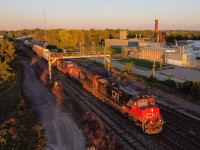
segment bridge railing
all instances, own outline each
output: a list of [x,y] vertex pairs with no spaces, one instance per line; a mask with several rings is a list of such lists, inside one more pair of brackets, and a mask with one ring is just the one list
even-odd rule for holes
[[89,55],[87,56],[96,55],[109,55],[112,53],[109,51],[105,51],[107,52],[101,51],[96,51],[92,52],[90,51],[86,51],[84,52],[67,52],[63,53],[55,52],[49,52],[49,57],[60,57],[75,56],[86,56]]

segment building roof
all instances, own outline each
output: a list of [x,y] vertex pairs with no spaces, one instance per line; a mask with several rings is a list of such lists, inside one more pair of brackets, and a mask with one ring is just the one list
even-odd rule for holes
[[192,50],[188,51],[183,52],[186,54],[187,54],[200,53],[200,50]]
[[159,47],[142,47],[139,49],[145,49],[159,51],[175,51],[177,49],[173,48]]

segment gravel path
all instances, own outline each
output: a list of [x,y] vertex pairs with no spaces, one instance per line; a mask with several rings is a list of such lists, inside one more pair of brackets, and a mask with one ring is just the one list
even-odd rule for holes
[[39,117],[39,119],[45,129],[45,135],[47,138],[47,145],[45,149],[48,150],[79,150],[86,149],[85,146],[85,139],[82,132],[81,131],[77,126],[72,119],[72,117],[66,112],[66,108],[61,104],[57,103],[55,98],[47,88],[45,88],[40,80],[37,76],[34,69],[27,57],[26,57],[19,55],[18,57],[22,64],[24,68],[24,74],[23,72],[24,77],[22,85],[22,90],[25,95],[33,106],[34,110],[35,110]]

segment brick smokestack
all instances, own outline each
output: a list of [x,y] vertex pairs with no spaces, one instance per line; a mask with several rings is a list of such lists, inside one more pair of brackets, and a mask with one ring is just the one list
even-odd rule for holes
[[158,20],[156,18],[155,23],[155,33],[157,36],[158,32]]

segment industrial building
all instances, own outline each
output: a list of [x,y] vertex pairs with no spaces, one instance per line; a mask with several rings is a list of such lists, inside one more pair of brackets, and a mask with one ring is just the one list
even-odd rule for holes
[[[122,53],[121,53],[123,58],[128,58],[143,59],[151,61],[162,62],[164,61],[164,53],[167,52],[173,52],[177,51],[173,48],[169,48],[163,45],[161,45],[159,46],[141,46],[137,47],[139,46],[127,47],[122,47]],[[153,43],[151,43],[151,45],[155,44]]]
[[177,45],[173,48],[170,48],[164,43],[166,38],[166,33],[163,32],[159,33],[158,28],[158,20],[155,20],[155,34],[153,38],[149,38],[143,39],[145,38],[140,38],[126,39],[127,35],[126,31],[121,31],[120,34],[120,39],[108,39],[107,38],[106,43],[108,47],[113,47],[117,46],[122,48],[121,53],[121,57],[124,58],[128,58],[143,59],[151,61],[161,62],[161,63],[165,62],[167,64],[184,67],[200,67],[200,41],[196,40],[186,40],[178,41]]
[[[167,64],[169,64],[182,67],[199,68],[200,68],[200,50],[197,49],[197,50],[184,49],[184,47],[180,47],[170,48],[162,46],[160,47],[147,47],[143,46],[143,47],[134,46],[132,47],[122,47],[122,51],[121,54],[122,58],[131,58],[148,60],[150,61],[163,62]],[[195,49],[197,48],[199,47],[195,47]]]
[[136,34],[136,38],[127,38],[127,31],[120,31],[120,39],[107,39],[105,40],[107,47],[117,47],[130,46],[128,47],[133,46],[141,46],[139,45],[134,45],[134,43],[139,42],[140,42],[141,45],[143,41],[144,42],[150,42],[157,43],[155,42],[160,43],[165,43],[166,35],[166,33],[165,32],[161,32],[161,34],[158,30],[158,20],[155,20],[155,32],[154,37],[150,38],[141,38],[141,34],[140,34],[138,39]]
[[127,38],[127,31],[120,31],[120,39],[105,39],[105,40],[107,47],[120,47],[120,48],[124,46],[128,46],[133,45],[131,44],[137,42],[142,41],[150,41],[150,38],[140,38],[142,37],[138,38]]
[[186,51],[191,50],[200,50],[200,40],[182,40],[178,41],[177,45],[180,46],[184,46],[184,48]]
[[168,48],[166,49],[167,45],[163,42],[165,42],[166,34],[162,33],[159,33],[158,26],[158,20],[155,20],[155,32],[154,37],[150,38],[141,38],[141,34],[138,39],[136,35],[136,38],[128,39],[127,40],[127,35],[126,31],[120,31],[120,39],[106,39],[106,43],[108,47],[121,47],[122,51],[121,52],[121,56],[124,58],[128,58],[145,59],[151,61],[157,61],[162,62],[164,53]]
[[180,41],[178,42],[179,48],[178,46],[176,52],[166,52],[165,55],[164,53],[165,63],[177,66],[185,67],[189,67],[194,68],[196,67],[200,68],[200,41],[184,40],[185,41]]
[[175,52],[171,53],[169,52],[164,54],[165,59],[165,63],[177,66],[186,67],[197,68],[195,67],[199,68],[200,66],[200,51],[188,51],[190,52],[185,52],[183,53],[179,52]]
[[157,18],[155,21],[155,34],[153,38],[152,37],[151,41],[163,43],[166,42],[166,32],[163,32],[159,33],[158,22]]

